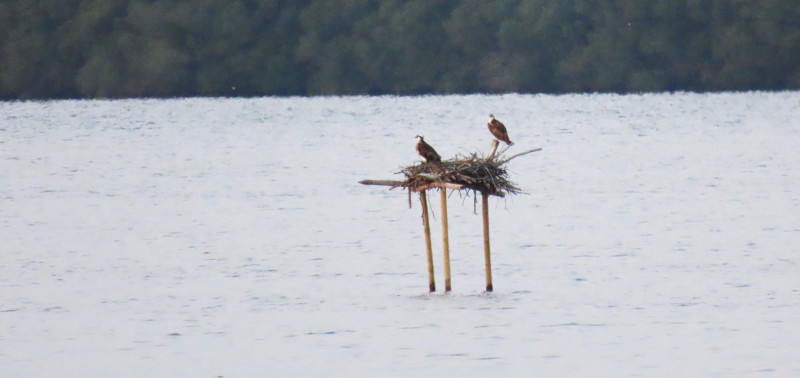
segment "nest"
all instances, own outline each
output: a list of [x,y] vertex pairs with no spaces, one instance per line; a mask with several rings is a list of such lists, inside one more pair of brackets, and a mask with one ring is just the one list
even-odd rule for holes
[[453,159],[435,163],[422,163],[404,168],[399,172],[407,176],[402,186],[410,188],[424,188],[433,183],[447,183],[460,185],[464,188],[504,197],[505,193],[516,194],[521,193],[521,189],[509,179],[505,164],[510,159],[498,160],[484,158],[473,152],[470,156],[457,156]]

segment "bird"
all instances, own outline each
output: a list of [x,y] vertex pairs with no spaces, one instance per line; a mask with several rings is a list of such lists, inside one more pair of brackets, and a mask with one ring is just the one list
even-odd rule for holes
[[441,158],[439,154],[434,150],[434,148],[424,141],[423,136],[417,135],[416,138],[417,141],[416,148],[423,162],[426,163],[430,162],[434,163],[441,162]]
[[491,114],[489,116],[488,127],[491,133],[499,140],[504,142],[511,147],[514,143],[510,141],[506,127]]

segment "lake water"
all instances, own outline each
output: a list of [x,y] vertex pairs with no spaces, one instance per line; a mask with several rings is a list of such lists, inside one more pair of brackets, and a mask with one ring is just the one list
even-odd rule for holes
[[[0,365],[7,376],[508,376],[800,376],[800,92],[711,94],[430,96],[0,102]],[[444,294],[438,193],[430,192],[437,292],[429,295],[419,198],[401,190],[357,184],[362,179],[402,179],[399,168],[418,162],[413,137],[420,133],[445,158],[488,149],[492,139],[485,126],[489,112],[505,123],[515,144],[506,154],[543,147],[509,162],[510,176],[527,194],[490,200],[494,293],[484,293],[482,232],[472,193],[451,193],[448,201],[453,292]]]

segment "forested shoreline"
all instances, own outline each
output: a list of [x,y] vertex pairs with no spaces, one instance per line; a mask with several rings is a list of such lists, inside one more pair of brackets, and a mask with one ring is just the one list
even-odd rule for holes
[[795,0],[675,1],[607,0],[297,0],[191,0],[12,0],[0,2],[0,99],[91,98],[215,96],[490,93],[518,92],[523,93],[773,90],[800,88],[800,4]]

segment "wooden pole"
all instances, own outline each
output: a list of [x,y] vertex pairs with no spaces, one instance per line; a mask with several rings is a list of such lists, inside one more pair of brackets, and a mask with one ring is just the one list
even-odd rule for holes
[[432,252],[431,241],[431,237],[428,214],[428,208],[426,192],[425,190],[420,190],[420,197],[422,209],[422,214],[424,227],[427,258],[429,285],[429,292],[435,292],[435,285]]
[[[413,189],[420,191],[426,189],[437,187],[442,188],[446,188],[456,190],[460,190],[464,188],[464,185],[460,184],[451,183],[445,182],[430,182],[422,186],[418,186]],[[365,185],[374,185],[391,186],[392,188],[399,187],[407,187],[403,181],[389,180],[363,180],[358,183]]]
[[488,192],[482,192],[482,204],[483,226],[484,246],[485,264],[486,286],[486,292],[492,292],[493,290],[491,267],[490,242],[489,233],[488,197],[489,197]]
[[446,188],[440,188],[440,196],[442,219],[443,248],[445,283],[445,292],[451,291],[450,257],[449,250],[448,218],[447,211],[446,192]]
[[494,139],[490,147],[490,149],[487,155],[486,159],[490,160],[494,158],[495,154],[499,144],[499,141],[496,139]]

